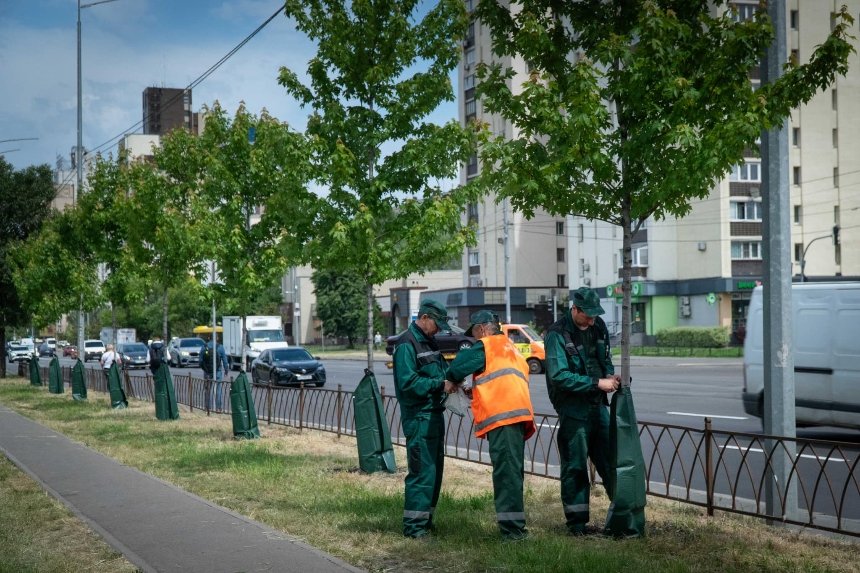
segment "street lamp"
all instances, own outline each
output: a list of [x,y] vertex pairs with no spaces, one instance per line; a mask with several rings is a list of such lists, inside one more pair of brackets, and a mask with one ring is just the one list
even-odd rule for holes
[[814,242],[824,239],[835,237],[834,243],[838,245],[838,241],[839,225],[833,227],[833,233],[828,235],[815,238],[810,241],[803,250],[800,261],[801,272],[800,275],[801,282],[806,282],[805,270],[806,258],[806,254],[808,250]]
[[[78,0],[77,5],[77,143],[75,151],[76,169],[76,183],[72,197],[72,205],[76,205],[78,195],[82,189],[83,169],[82,124],[82,81],[81,48],[81,9],[116,1],[118,0],[100,0],[83,4]],[[79,307],[77,319],[77,340],[79,352],[84,349],[84,335],[83,310]]]

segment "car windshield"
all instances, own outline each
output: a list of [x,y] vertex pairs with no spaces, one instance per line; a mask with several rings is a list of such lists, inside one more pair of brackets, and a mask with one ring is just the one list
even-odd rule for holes
[[121,347],[121,351],[126,353],[133,352],[146,352],[147,350],[145,345],[141,343],[136,343],[132,344],[126,344]]
[[29,349],[25,346],[19,345],[12,345],[11,344],[10,349],[14,351],[26,351]]
[[542,337],[533,329],[528,325],[520,327],[532,340],[537,341],[543,341]]
[[300,361],[313,360],[313,358],[304,348],[290,348],[286,349],[279,349],[271,352],[273,361]]
[[205,345],[205,341],[201,339],[192,338],[190,339],[181,339],[179,346],[182,347],[201,347]]
[[85,347],[103,347],[104,345],[102,342],[98,341],[86,341],[85,343]]
[[274,330],[254,330],[248,331],[248,339],[250,343],[257,342],[279,342],[284,340],[283,333],[282,331],[273,329]]

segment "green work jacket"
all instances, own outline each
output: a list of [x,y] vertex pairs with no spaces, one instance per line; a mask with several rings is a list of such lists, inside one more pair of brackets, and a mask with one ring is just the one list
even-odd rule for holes
[[393,358],[395,390],[401,411],[401,417],[406,419],[429,415],[434,412],[441,413],[444,409],[444,382],[447,372],[447,364],[432,337],[427,337],[414,322],[400,336],[396,344]]
[[[568,312],[548,330],[544,340],[546,356],[546,381],[550,400],[558,414],[584,419],[595,404],[608,404],[606,394],[597,388],[599,379],[614,374],[607,332],[602,320],[597,321],[585,331],[580,331],[573,321],[572,315]],[[575,348],[572,353],[567,352],[564,331],[569,334]]]

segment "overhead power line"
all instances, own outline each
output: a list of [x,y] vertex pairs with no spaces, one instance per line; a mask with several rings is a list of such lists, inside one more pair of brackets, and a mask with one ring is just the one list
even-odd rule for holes
[[[285,4],[283,4],[268,18],[259,26],[219,60],[194,80],[182,91],[167,100],[161,107],[165,108],[170,106],[180,98],[188,91],[198,86],[236,53],[281,13],[285,10]],[[109,139],[86,154],[97,153],[104,149],[111,147],[116,142],[127,134],[135,131],[145,123],[150,116],[148,113],[141,121],[137,122],[117,135]]]

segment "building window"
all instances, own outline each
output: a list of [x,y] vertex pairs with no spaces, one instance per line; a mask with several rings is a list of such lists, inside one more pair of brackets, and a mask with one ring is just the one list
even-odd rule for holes
[[730,201],[730,219],[736,221],[762,221],[762,204],[758,201]]
[[732,241],[731,246],[731,260],[761,260],[761,241]]
[[557,275],[557,287],[564,288],[567,286],[566,281],[566,275],[562,274],[558,274],[560,275]]
[[465,51],[465,65],[466,69],[471,69],[475,65],[476,59],[476,51],[474,48],[470,48]]
[[470,267],[475,267],[480,264],[479,253],[478,251],[470,251],[468,254],[468,263]]
[[476,100],[472,99],[465,102],[465,114],[467,118],[476,117]]
[[799,15],[798,10],[790,10],[790,26],[792,30],[798,30],[799,26]]
[[582,224],[578,224],[578,242],[583,242],[584,240],[584,225]]
[[800,185],[801,183],[801,170],[800,166],[794,166],[793,169],[793,179],[792,184],[795,185]]
[[733,12],[732,17],[735,22],[740,22],[750,20],[754,17],[757,8],[757,4],[744,4],[736,3],[732,4]]
[[557,248],[557,262],[564,262],[565,260],[565,249],[563,248]]
[[478,224],[479,220],[478,211],[478,207],[477,203],[472,202],[467,205],[467,216],[469,224]]
[[475,73],[471,73],[464,76],[463,88],[465,92],[465,90],[474,89],[476,84]]
[[832,109],[837,111],[838,107],[838,100],[837,89],[833,89],[832,92]]
[[645,245],[633,246],[631,250],[632,260],[632,267],[648,267],[648,244]]
[[839,147],[838,146],[838,129],[833,127],[832,132],[832,146],[835,148]]
[[760,161],[755,162],[748,162],[735,166],[730,174],[729,179],[730,181],[743,182],[761,182],[760,165]]
[[803,244],[801,243],[795,243],[794,246],[794,260],[798,262],[801,261],[802,256],[803,252]]
[[466,172],[467,170],[467,176],[472,176],[477,174],[478,170],[478,163],[477,154],[472,154],[469,159],[467,165]]
[[470,14],[473,10],[474,12],[475,5],[477,0],[465,0],[465,4],[466,10]]
[[793,128],[792,131],[792,142],[793,146],[798,147],[800,146],[800,128]]
[[837,167],[833,167],[833,184],[834,188],[838,188],[839,186],[839,170],[838,165]]
[[793,220],[795,224],[801,224],[802,210],[802,206],[800,205],[794,205],[793,208]]
[[557,221],[556,224],[556,235],[564,235],[564,222],[562,221]]

